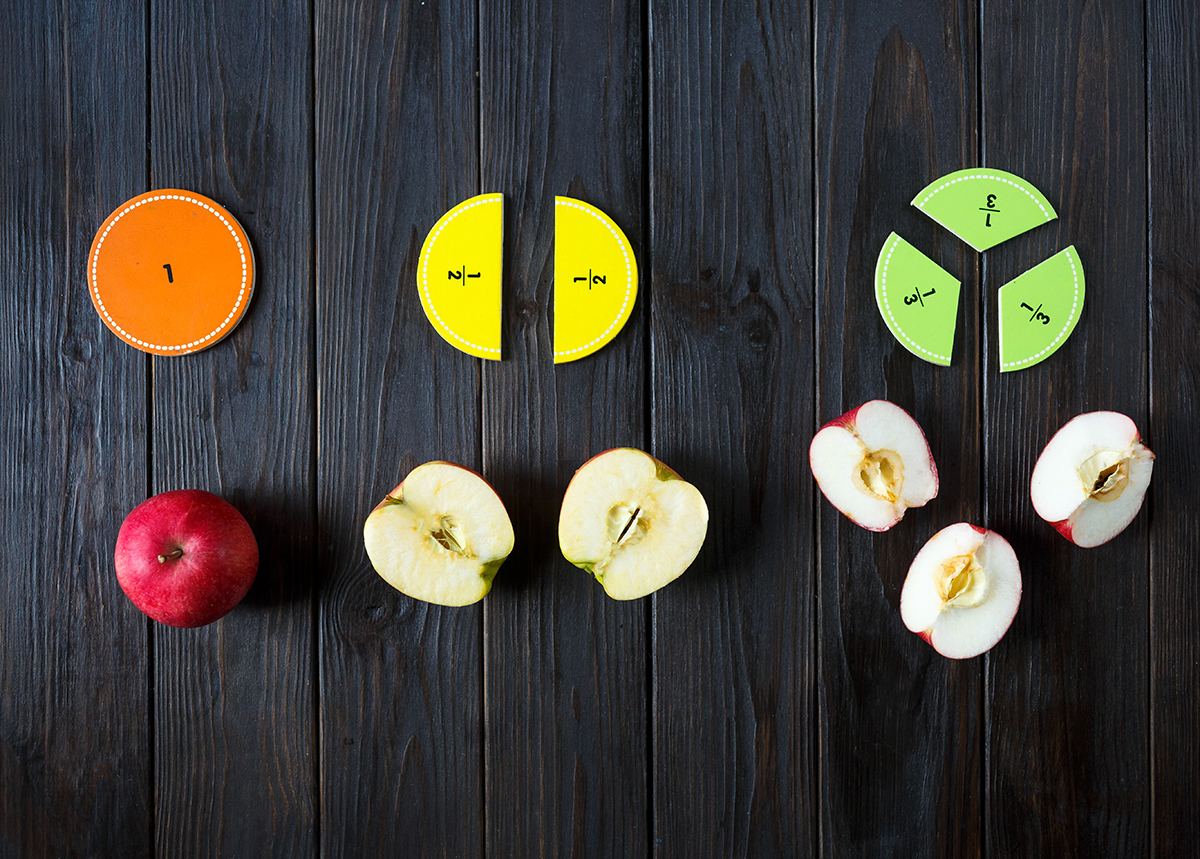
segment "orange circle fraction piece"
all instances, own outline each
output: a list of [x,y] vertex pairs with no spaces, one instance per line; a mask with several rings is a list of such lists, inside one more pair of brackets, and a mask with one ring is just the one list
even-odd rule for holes
[[206,197],[183,190],[164,189],[141,194],[118,207],[98,229],[89,254],[88,283],[91,300],[107,327],[128,344],[151,354],[171,356],[201,351],[217,343],[237,325],[246,311],[254,287],[254,263],[249,238],[230,212]]

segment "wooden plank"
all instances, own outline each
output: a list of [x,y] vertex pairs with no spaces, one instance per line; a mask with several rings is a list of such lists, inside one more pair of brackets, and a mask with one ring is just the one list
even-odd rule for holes
[[[822,498],[819,505],[820,537],[819,590],[823,849],[831,855],[978,856],[982,839],[981,778],[980,661],[948,661],[905,628],[898,611],[900,592],[913,556],[935,532],[957,521],[983,525],[979,457],[981,342],[976,253],[909,205],[913,195],[939,175],[978,164],[975,11],[971,4],[950,0],[915,12],[908,3],[850,1],[817,5],[817,209],[818,415],[807,426],[818,426],[871,399],[885,398],[907,409],[925,430],[941,478],[937,498],[885,533],[874,534],[857,527]],[[880,249],[893,229],[962,282],[951,367],[939,367],[914,357],[893,338],[879,315],[874,296],[874,273]]]
[[1143,517],[1147,518],[1150,546],[1151,751],[1154,855],[1162,857],[1185,855],[1200,843],[1200,818],[1196,813],[1200,784],[1200,725],[1195,716],[1200,707],[1200,580],[1196,576],[1195,559],[1200,556],[1200,527],[1194,493],[1200,476],[1187,436],[1200,420],[1196,393],[1200,379],[1195,336],[1200,324],[1197,286],[1200,282],[1200,218],[1195,203],[1196,188],[1200,186],[1200,155],[1197,133],[1200,121],[1200,23],[1194,4],[1185,0],[1155,0],[1147,5],[1147,50],[1149,151],[1151,392],[1149,428],[1141,428],[1158,459]]
[[811,856],[817,851],[814,670],[815,664],[813,489],[801,450],[813,421],[813,234],[811,36],[809,3],[747,7],[665,1],[651,3],[651,92],[653,427],[655,454],[699,487],[707,501],[711,517],[705,546],[690,571],[654,597],[653,809],[656,853],[663,856]]
[[115,206],[142,190],[146,178],[145,129],[144,13],[137,4],[123,9],[86,4],[13,4],[0,31],[0,79],[5,80],[0,120],[0,270],[4,275],[0,338],[0,466],[5,482],[2,536],[7,555],[0,586],[0,856],[150,855],[150,751],[147,688],[147,619],[123,596],[111,560],[116,533],[126,512],[146,497],[146,359],[109,334],[92,307],[86,284],[87,256],[96,227]]
[[[986,496],[988,523],[1009,539],[1023,564],[1023,603],[1006,637],[989,655],[986,669],[988,856],[1149,856],[1148,514],[1143,513],[1127,531],[1101,549],[1079,550],[1037,517],[1029,499],[1029,477],[1041,449],[1060,426],[1080,412],[1109,409],[1126,413],[1145,429],[1148,406],[1144,6],[1132,0],[1086,7],[1065,0],[1009,8],[984,3],[981,38],[985,163],[1020,174],[1048,195],[1060,218],[985,254],[985,327],[990,337],[985,362]],[[1030,369],[998,374],[996,296],[1003,284],[1072,243],[1077,247],[1086,275],[1086,302],[1078,328],[1055,355]]]
[[150,21],[152,185],[195,190],[224,204],[242,224],[253,242],[257,269],[255,296],[241,325],[216,347],[190,357],[154,359],[153,473],[155,491],[197,486],[220,494],[245,514],[258,539],[261,559],[257,580],[245,601],[223,620],[195,631],[154,627],[156,845],[159,855],[309,856],[316,850],[313,593],[315,515],[312,234],[311,24],[307,5],[299,0],[266,8],[228,2],[209,4],[152,4]]
[[323,0],[316,5],[319,445],[321,700],[322,856],[466,857],[483,855],[482,607],[442,608],[402,596],[375,574],[363,549],[362,528],[369,511],[416,465],[440,458],[480,470],[478,361],[449,347],[425,319],[414,284],[421,241],[442,213],[477,191],[476,3],[457,0],[342,3]]
[[617,339],[595,355],[555,367],[551,342],[554,194],[578,197],[606,211],[627,234],[645,276],[642,150],[642,25],[639,5],[510,0],[480,5],[482,190],[505,193],[507,266],[504,361],[483,364],[483,436],[485,475],[494,482],[513,517],[517,544],[485,605],[487,856],[645,856],[649,846],[646,774],[646,601],[616,603],[589,576],[565,562],[558,549],[557,524],[561,497],[575,469],[594,454],[616,446],[646,447],[644,296]]

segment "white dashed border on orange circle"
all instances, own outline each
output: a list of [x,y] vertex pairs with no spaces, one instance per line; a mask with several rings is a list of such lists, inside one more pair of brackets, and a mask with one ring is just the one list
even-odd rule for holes
[[633,269],[631,261],[632,253],[626,241],[618,229],[617,230],[607,217],[592,207],[578,201],[556,198],[555,204],[580,210],[597,219],[616,239],[623,255],[626,269],[626,289],[622,305],[616,317],[604,332],[585,345],[572,349],[553,352],[556,357],[567,356],[583,352],[600,343],[621,323],[625,320],[633,284]]
[[429,291],[428,278],[428,261],[438,238],[450,223],[461,214],[478,206],[503,202],[503,194],[494,194],[472,199],[460,204],[447,214],[430,237],[421,260],[421,284],[426,306],[433,315],[443,332],[459,342],[478,351],[498,355],[502,353],[500,348],[483,347],[465,339],[459,335],[447,325],[438,312]]
[[[247,250],[234,227],[235,219],[226,217],[223,211],[202,200],[182,194],[156,194],[136,201],[117,212],[106,225],[96,241],[91,262],[91,278],[93,294],[97,306],[107,323],[128,340],[144,350],[157,350],[187,353],[199,346],[208,345],[226,328],[236,315],[246,296],[248,275]],[[229,231],[237,247],[241,263],[241,282],[239,292],[233,308],[224,320],[212,331],[202,337],[182,345],[162,345],[146,342],[125,331],[110,315],[101,298],[97,276],[98,261],[102,247],[110,232],[123,217],[142,205],[162,200],[176,200],[191,203],[213,214]]]

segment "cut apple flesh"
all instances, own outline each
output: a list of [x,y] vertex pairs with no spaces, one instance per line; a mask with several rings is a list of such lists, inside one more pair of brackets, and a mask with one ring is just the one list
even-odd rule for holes
[[592,573],[612,598],[622,600],[643,597],[677,578],[695,559],[707,531],[708,510],[699,491],[646,453],[632,449],[616,449],[597,456],[580,468],[565,493],[559,525],[560,548],[568,561]]
[[374,568],[389,584],[409,596],[439,605],[458,606],[476,602],[488,593],[494,575],[513,548],[514,534],[505,507],[486,481],[471,471],[452,464],[436,462],[417,467],[369,516],[363,531],[366,548]]
[[912,563],[901,593],[901,616],[906,626],[923,637],[941,654],[950,658],[971,658],[993,647],[1008,629],[1019,605],[1021,593],[1021,580],[1018,561],[1010,545],[996,533],[964,523],[946,527],[927,542]]
[[1031,499],[1038,514],[1080,547],[1092,547],[1103,544],[1126,528],[1140,510],[1152,473],[1154,456],[1141,442],[1135,424],[1125,415],[1114,412],[1094,412],[1081,415],[1066,424],[1049,442],[1035,465],[1031,480]]
[[908,413],[890,402],[877,400],[868,402],[823,427],[814,437],[810,447],[810,466],[822,492],[835,507],[859,525],[870,530],[886,530],[898,522],[907,508],[921,506],[936,496],[938,487],[936,471],[924,434]]

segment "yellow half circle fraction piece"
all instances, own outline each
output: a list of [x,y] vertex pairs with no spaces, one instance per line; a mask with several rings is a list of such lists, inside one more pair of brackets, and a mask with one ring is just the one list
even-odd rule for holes
[[421,249],[417,274],[418,289],[423,310],[436,331],[452,346],[472,356],[493,360],[501,359],[503,194],[486,194],[467,199],[444,214],[429,232]]
[[554,360],[555,364],[573,361],[594,353],[615,338],[631,315],[637,294],[638,280],[637,262],[626,235],[605,213],[582,201],[566,197],[555,197],[554,326]]

